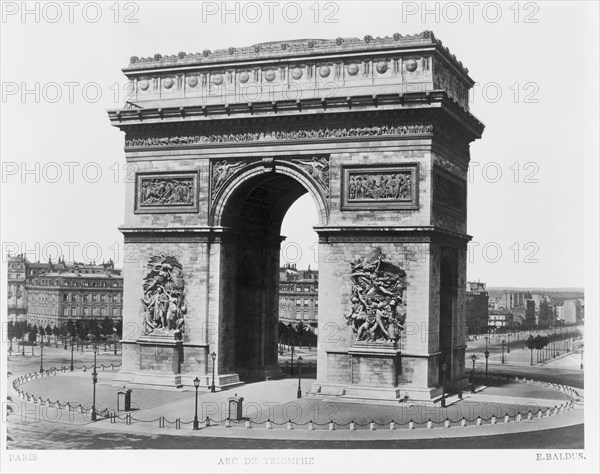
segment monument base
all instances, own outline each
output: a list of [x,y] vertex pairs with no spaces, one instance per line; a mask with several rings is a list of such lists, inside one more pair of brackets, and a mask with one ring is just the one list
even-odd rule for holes
[[[394,401],[399,402],[406,399],[410,400],[431,401],[442,395],[442,388],[438,386],[429,387],[426,382],[420,383],[416,381],[412,383],[406,383],[403,370],[414,370],[410,367],[403,367],[403,365],[413,365],[412,356],[404,362],[401,350],[397,348],[395,343],[389,342],[356,342],[344,353],[332,353],[328,355],[337,362],[338,368],[335,373],[328,374],[328,381],[317,380],[313,385],[310,393],[314,395],[331,396],[350,401]],[[427,357],[422,361],[427,365]]]
[[[178,331],[166,330],[162,331],[158,330],[133,341],[123,343],[123,369],[117,373],[112,381],[115,385],[132,384],[147,385],[168,388],[194,388],[194,378],[199,377],[201,390],[209,390],[212,384],[212,361],[208,363],[208,369],[202,362],[198,365],[197,361],[206,356],[207,351],[205,345],[192,345],[181,342],[181,335]],[[240,376],[236,373],[219,374],[215,372],[214,381],[216,390],[221,390],[241,385]]]

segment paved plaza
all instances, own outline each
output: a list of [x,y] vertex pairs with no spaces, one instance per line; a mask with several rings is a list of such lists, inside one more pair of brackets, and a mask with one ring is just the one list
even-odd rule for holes
[[[93,356],[89,348],[75,354],[75,372],[68,372],[71,352],[60,347],[45,347],[44,362],[45,368],[65,366],[66,371],[24,382],[19,389],[37,398],[85,407],[85,413],[71,412],[24,402],[13,396],[17,408],[9,418],[9,439],[13,428],[17,433],[53,426],[58,430],[94,430],[101,439],[105,433],[133,433],[161,437],[166,435],[273,440],[294,439],[309,441],[318,438],[329,441],[360,439],[362,433],[370,439],[420,439],[499,435],[565,428],[583,423],[582,390],[576,396],[547,387],[504,380],[491,380],[486,384],[478,383],[476,393],[464,392],[462,400],[455,394],[448,397],[445,409],[439,403],[407,402],[362,402],[344,401],[338,397],[322,397],[309,394],[314,378],[301,378],[302,398],[297,398],[298,381],[296,377],[245,384],[230,390],[213,393],[201,389],[198,394],[198,415],[201,430],[191,430],[195,407],[194,389],[157,389],[140,385],[126,385],[132,392],[131,425],[125,419],[127,413],[117,410],[117,393],[124,385],[114,381],[119,361],[111,349],[102,347],[97,360],[99,378],[96,390],[96,407],[99,412],[117,413],[120,418],[111,420],[104,417],[94,424],[88,417],[92,404],[92,370]],[[36,356],[12,355],[9,360],[9,380],[24,374],[38,371],[40,358],[36,347]],[[243,397],[243,420],[227,426],[228,398],[235,395]],[[578,367],[578,354],[571,353],[545,363],[544,369],[556,366],[571,371]],[[575,409],[559,416],[546,417],[547,412],[576,400]],[[516,423],[518,413],[525,418],[530,411],[532,420]],[[493,363],[493,372],[507,368]],[[482,419],[482,426],[476,426],[478,416]],[[492,417],[496,417],[496,426],[490,425]],[[211,427],[206,427],[205,421],[208,416]],[[468,426],[461,428],[463,417]],[[507,414],[511,423],[503,423]],[[292,421],[293,430],[289,430],[288,421]],[[392,420],[394,431],[389,430]],[[266,429],[268,421],[272,429]]]

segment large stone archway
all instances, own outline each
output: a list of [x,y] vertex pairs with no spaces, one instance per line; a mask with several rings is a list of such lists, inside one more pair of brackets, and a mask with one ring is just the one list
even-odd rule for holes
[[316,393],[359,398],[433,398],[441,393],[440,366],[449,363],[448,383],[464,384],[466,243],[466,189],[470,142],[480,137],[484,127],[468,111],[468,90],[473,84],[466,69],[429,32],[407,37],[292,41],[189,55],[134,59],[124,71],[134,91],[125,109],[109,111],[111,122],[125,132],[125,154],[135,178],[127,184],[124,235],[129,255],[124,267],[124,340],[122,380],[162,385],[189,386],[197,375],[205,387],[211,384],[214,354],[215,383],[221,389],[249,379],[277,376],[277,294],[281,221],[292,202],[309,192],[319,213],[319,331]]

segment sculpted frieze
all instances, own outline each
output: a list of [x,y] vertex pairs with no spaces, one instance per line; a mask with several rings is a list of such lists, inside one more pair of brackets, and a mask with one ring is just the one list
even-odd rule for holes
[[276,130],[252,132],[204,134],[200,133],[176,135],[163,135],[159,134],[147,136],[129,137],[125,140],[125,147],[153,147],[187,145],[195,145],[229,143],[262,142],[291,140],[340,139],[358,137],[396,136],[416,135],[429,134],[433,133],[433,124],[409,124],[407,125],[389,125],[375,126],[331,128],[308,128],[288,130]]

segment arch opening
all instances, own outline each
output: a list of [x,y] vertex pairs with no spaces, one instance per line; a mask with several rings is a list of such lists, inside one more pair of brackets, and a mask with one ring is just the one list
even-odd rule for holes
[[278,361],[279,285],[280,255],[281,243],[285,238],[281,236],[282,223],[290,207],[302,196],[312,192],[296,178],[282,173],[271,172],[248,176],[227,194],[217,218],[228,236],[223,243],[223,256],[221,267],[222,286],[225,290],[221,311],[221,317],[226,328],[219,340],[221,354],[225,354],[223,368],[238,373],[244,381],[274,377],[281,374]]

